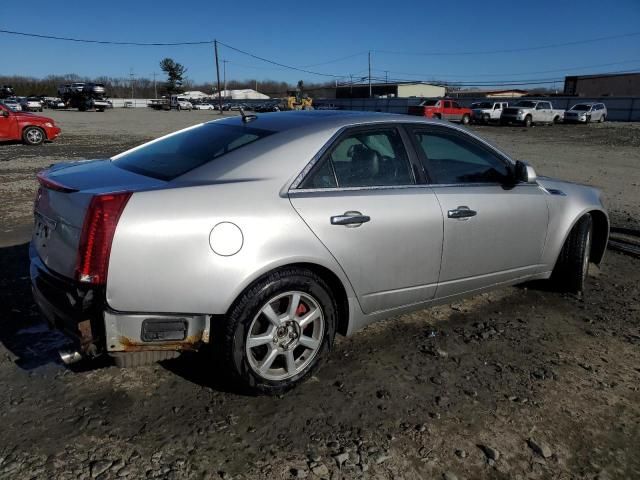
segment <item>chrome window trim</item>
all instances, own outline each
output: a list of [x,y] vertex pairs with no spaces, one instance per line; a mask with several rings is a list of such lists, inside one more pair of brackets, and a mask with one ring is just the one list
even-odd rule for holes
[[443,184],[413,184],[409,185],[381,186],[344,187],[333,187],[306,189],[301,189],[291,190],[288,192],[290,196],[295,196],[299,194],[343,192],[360,191],[396,190],[418,188],[431,189],[442,188],[461,187],[465,188],[474,187],[499,187],[510,190],[516,187],[533,187],[542,188],[536,183],[529,183],[521,182],[505,188],[505,185],[497,182],[489,183],[475,182],[477,183]]
[[348,192],[355,191],[369,191],[392,190],[397,190],[417,188],[431,188],[431,185],[427,184],[411,184],[409,185],[390,185],[372,186],[350,187],[334,187],[302,189],[291,190],[288,192],[290,196],[295,196],[299,194],[318,193]]

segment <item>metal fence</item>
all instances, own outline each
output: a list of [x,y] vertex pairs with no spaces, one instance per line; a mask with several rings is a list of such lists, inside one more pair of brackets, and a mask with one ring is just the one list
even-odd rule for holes
[[[563,109],[568,109],[575,104],[589,102],[601,102],[607,106],[608,114],[607,119],[613,121],[640,121],[640,97],[542,97],[526,97],[525,100],[546,100],[551,102],[554,108]],[[321,99],[313,101],[316,107],[327,108],[335,108],[347,110],[372,111],[406,114],[409,106],[418,105],[422,99],[418,98],[363,98],[361,99]],[[506,101],[512,104],[520,100],[516,98],[494,98],[479,97],[475,98],[461,98],[455,99],[460,105],[469,107],[473,102],[486,101]]]

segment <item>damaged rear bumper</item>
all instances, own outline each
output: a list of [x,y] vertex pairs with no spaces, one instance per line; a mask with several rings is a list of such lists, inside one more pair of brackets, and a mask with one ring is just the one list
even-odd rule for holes
[[109,308],[106,301],[104,287],[91,287],[59,275],[49,269],[42,261],[33,247],[30,247],[30,274],[33,297],[42,314],[53,328],[58,329],[68,337],[76,350],[84,356],[94,357],[104,353],[163,352],[191,350],[197,350],[201,343],[209,343],[210,320],[211,316],[203,314],[178,314],[127,312],[118,312]]

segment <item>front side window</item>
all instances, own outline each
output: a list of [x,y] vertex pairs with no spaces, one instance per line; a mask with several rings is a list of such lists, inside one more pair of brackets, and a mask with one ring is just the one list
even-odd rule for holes
[[511,176],[506,162],[488,148],[471,139],[467,139],[461,134],[439,130],[431,130],[425,131],[418,130],[414,132],[417,141],[427,159],[426,169],[434,184],[493,183],[503,183],[509,180]]
[[336,188],[383,186],[393,186],[410,185],[415,183],[410,166],[407,154],[400,135],[396,129],[381,129],[356,132],[342,137],[321,161],[319,168],[303,181],[300,188]]

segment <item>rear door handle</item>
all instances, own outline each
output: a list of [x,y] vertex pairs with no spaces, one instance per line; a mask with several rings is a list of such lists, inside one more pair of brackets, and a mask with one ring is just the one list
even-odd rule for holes
[[363,223],[370,222],[370,217],[361,213],[357,211],[348,211],[343,214],[330,217],[331,225],[340,225],[354,227],[359,226]]
[[448,218],[459,219],[466,219],[477,215],[477,211],[473,210],[466,206],[460,206],[454,209],[448,211]]

